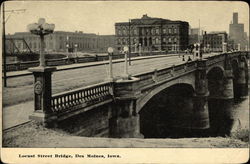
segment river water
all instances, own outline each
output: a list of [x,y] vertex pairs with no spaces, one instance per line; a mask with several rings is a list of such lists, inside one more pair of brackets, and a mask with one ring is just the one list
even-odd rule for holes
[[232,131],[234,131],[240,128],[247,129],[249,129],[249,96],[248,96],[244,99],[240,100],[236,102],[235,102],[233,106],[236,111],[235,118],[235,120]]

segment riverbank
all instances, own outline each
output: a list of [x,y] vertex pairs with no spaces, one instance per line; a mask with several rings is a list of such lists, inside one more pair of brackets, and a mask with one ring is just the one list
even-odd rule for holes
[[[141,148],[145,147],[150,148],[209,148],[249,148],[249,141],[245,141],[245,142],[233,137],[224,137],[195,138],[191,138],[169,139],[170,138],[162,139],[151,139],[125,138],[121,139],[92,137],[86,137],[74,136],[61,130],[57,129],[47,129],[32,122],[7,130],[3,132],[3,147],[16,147],[35,148],[39,147],[53,148],[57,147],[58,148],[111,148]],[[247,130],[244,135],[248,135],[249,130]]]

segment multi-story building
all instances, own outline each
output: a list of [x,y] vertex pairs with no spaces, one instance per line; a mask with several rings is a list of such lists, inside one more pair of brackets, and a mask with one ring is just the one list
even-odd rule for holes
[[166,19],[158,18],[154,18],[144,15],[139,19],[133,19],[128,22],[120,22],[115,24],[116,46],[117,50],[121,52],[125,45],[130,46],[131,52],[136,52],[140,50],[143,51],[166,51],[183,50],[187,48],[188,44],[188,37],[189,23],[182,21],[173,21]]
[[237,49],[239,43],[241,46],[241,50],[244,50],[246,45],[248,45],[247,40],[244,33],[244,24],[240,23],[238,23],[238,13],[233,13],[233,21],[230,25],[229,23],[229,38],[233,40],[234,42],[234,49]]
[[192,45],[199,42],[199,28],[190,28],[189,39],[189,45]]
[[[72,32],[56,31],[53,33],[45,36],[45,51],[48,52],[65,52],[70,51],[68,52],[77,51],[87,52],[90,51],[101,52],[105,52],[107,51],[107,47],[111,46],[113,47],[115,43],[115,36],[113,35],[103,35],[89,34],[81,32],[82,31],[76,32]],[[6,44],[7,50],[11,47],[16,46],[16,49],[23,52],[24,51],[28,51],[29,49],[34,52],[35,52],[39,51],[40,47],[40,41],[39,37],[28,32],[18,32],[14,34],[5,36],[7,40],[9,40]]]
[[203,36],[203,43],[204,47],[209,48],[210,51],[218,52],[219,51],[223,51],[223,45],[224,43],[228,44],[228,37],[226,32],[224,31],[220,32],[211,32],[207,34],[205,31],[205,34]]

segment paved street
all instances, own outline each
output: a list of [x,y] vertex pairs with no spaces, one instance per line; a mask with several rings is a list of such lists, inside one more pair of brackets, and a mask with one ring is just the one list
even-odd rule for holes
[[[4,122],[3,126],[4,129],[15,125],[15,124],[23,122],[28,121],[28,116],[31,111],[32,113],[33,105],[33,78],[32,74],[27,76],[22,76],[8,79],[8,83],[9,87],[4,89],[3,99],[4,109],[3,107]],[[103,65],[98,65],[90,67],[81,68],[55,72],[52,77],[52,90],[53,94],[56,93],[69,90],[76,88],[81,87],[100,82],[105,81],[108,75],[108,65],[107,64]],[[129,73],[133,75],[141,72],[155,70],[153,69],[166,67],[183,63],[182,58],[175,55],[170,57],[164,56],[158,58],[152,58],[141,60],[132,61],[132,65],[129,68]],[[113,66],[114,72],[114,76],[118,76],[122,75],[124,67],[124,62],[120,63],[115,63]],[[206,56],[211,56],[216,54],[207,54]],[[18,118],[12,118],[16,116]]]

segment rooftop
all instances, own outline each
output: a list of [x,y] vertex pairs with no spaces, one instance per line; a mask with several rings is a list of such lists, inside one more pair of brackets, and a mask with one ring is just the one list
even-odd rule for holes
[[[162,24],[169,23],[167,24],[178,23],[187,23],[188,25],[188,22],[177,20],[172,20],[160,18],[152,17],[150,17],[146,14],[145,14],[140,18],[131,19],[131,23],[130,21],[131,24],[136,25],[143,24],[147,25],[148,23],[148,25],[157,24]],[[119,22],[114,25],[128,25],[129,23],[130,22]]]

